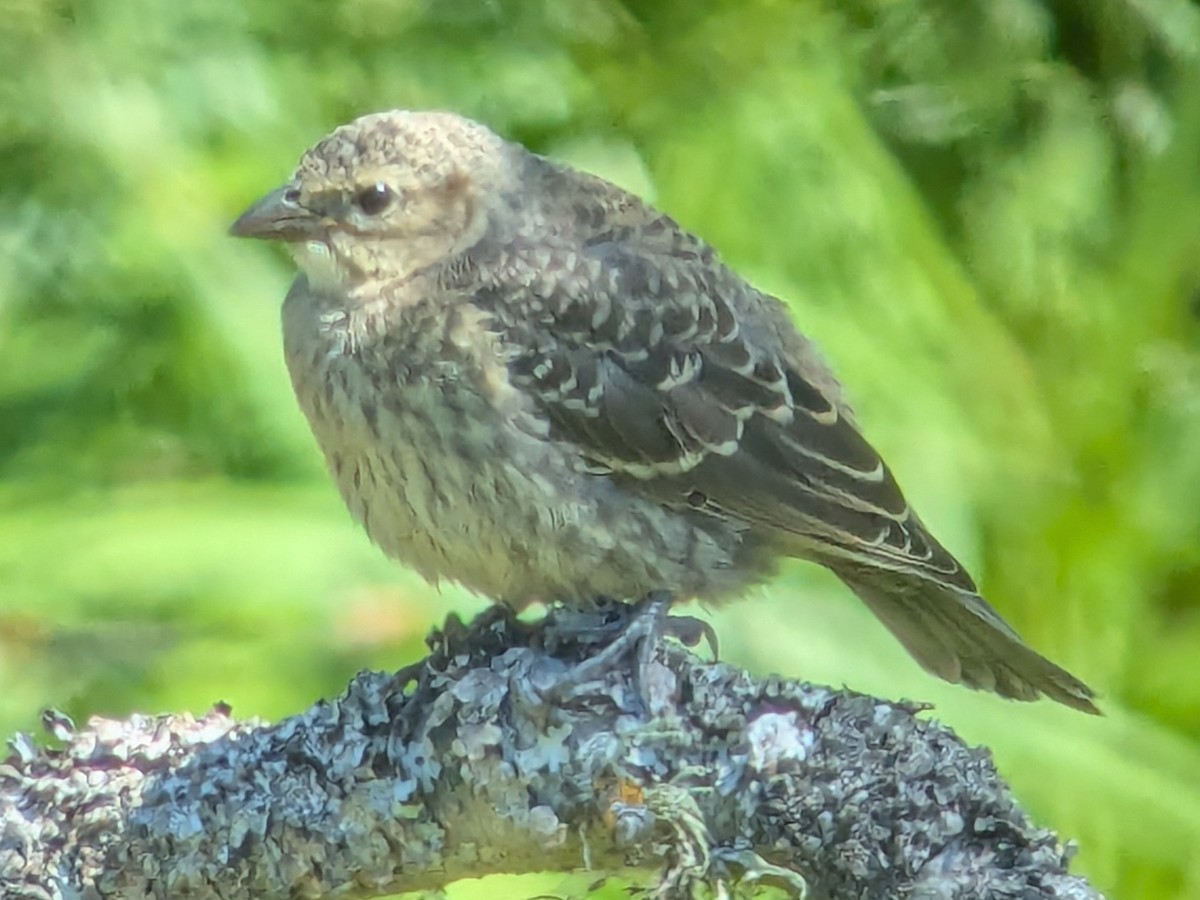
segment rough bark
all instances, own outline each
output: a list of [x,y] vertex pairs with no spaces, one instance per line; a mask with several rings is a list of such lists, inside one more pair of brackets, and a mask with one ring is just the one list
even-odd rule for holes
[[592,870],[598,878],[648,868],[655,896],[686,897],[705,884],[724,897],[739,883],[773,882],[795,895],[835,898],[1097,898],[1099,893],[1067,870],[1070,854],[1051,832],[1033,825],[996,772],[986,750],[966,746],[947,728],[920,718],[916,707],[776,678],[757,679],[726,664],[703,662],[673,642],[611,639],[614,633],[632,634],[626,614],[616,609],[586,625],[564,612],[532,626],[493,612],[467,629],[454,620],[432,638],[429,658],[397,674],[360,673],[343,694],[275,725],[230,719],[229,711],[92,721],[80,731],[60,715],[47,714],[46,725],[59,746],[48,750],[19,735],[0,771],[0,896],[6,898],[367,897],[443,886],[463,877],[502,872]]

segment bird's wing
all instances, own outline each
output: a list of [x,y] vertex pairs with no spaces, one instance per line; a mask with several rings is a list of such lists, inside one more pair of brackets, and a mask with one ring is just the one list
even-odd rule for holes
[[[794,348],[800,342],[780,309],[715,260],[711,250],[664,218],[661,224],[623,230],[585,244],[581,250],[541,251],[536,277],[529,278],[519,305],[487,302],[512,347],[512,381],[543,409],[557,438],[571,442],[594,468],[669,505],[741,521],[801,555],[840,558],[918,575],[962,590],[975,590],[969,576],[923,527],[910,509],[886,465],[812,373],[827,373],[816,359],[799,358]],[[779,328],[791,330],[794,351],[789,353]]]
[[836,382],[791,325],[777,301],[759,294],[716,261],[709,249],[666,220],[659,234],[639,226],[613,240],[595,240],[579,251],[536,249],[516,297],[481,297],[510,348],[510,379],[547,415],[555,438],[571,443],[596,471],[689,514],[721,516],[743,523],[787,552],[826,564],[850,586],[927,670],[945,679],[1025,701],[1042,694],[1094,714],[1093,692],[1083,683],[1030,648],[978,593],[969,575],[929,533],[909,507],[887,467],[837,401]]

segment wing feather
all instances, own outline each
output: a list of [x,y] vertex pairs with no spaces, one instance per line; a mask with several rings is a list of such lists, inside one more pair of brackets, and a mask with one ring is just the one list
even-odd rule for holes
[[579,448],[595,471],[608,472],[665,503],[692,510],[697,496],[705,497],[704,513],[729,517],[773,535],[801,556],[860,559],[973,591],[971,579],[914,516],[887,467],[837,402],[811,376],[812,360],[797,359],[780,336],[782,308],[697,249],[695,240],[677,229],[679,253],[672,253],[668,230],[655,223],[649,249],[638,242],[638,230],[626,225],[610,240],[593,239],[560,255],[558,266],[575,271],[538,283],[535,301],[547,314],[535,317],[492,306],[512,351],[513,383],[530,393],[551,421],[555,435]]
[[475,301],[491,318],[509,352],[510,378],[548,418],[552,438],[569,443],[589,468],[687,515],[721,517],[785,553],[822,562],[851,586],[924,667],[940,677],[1018,699],[1034,699],[1040,692],[1086,712],[1096,712],[1090,688],[1028,647],[979,595],[970,576],[927,530],[909,506],[885,463],[857,428],[832,375],[790,322],[781,302],[758,292],[719,263],[710,248],[671,221],[595,180],[574,181],[560,169],[552,169],[555,196],[571,197],[581,182],[608,206],[576,216],[586,234],[569,235],[557,252],[541,241],[515,270],[539,272],[516,297],[512,283],[479,292]]

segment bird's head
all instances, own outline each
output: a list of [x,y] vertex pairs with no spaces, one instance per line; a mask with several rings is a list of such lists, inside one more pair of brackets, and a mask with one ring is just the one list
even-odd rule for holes
[[480,124],[450,113],[394,111],[365,116],[337,129],[304,154],[291,180],[249,207],[229,229],[232,235],[285,242],[291,246],[299,267],[315,287],[350,289],[365,281],[401,279],[472,247],[485,233],[490,208],[516,178],[512,155],[517,149]]

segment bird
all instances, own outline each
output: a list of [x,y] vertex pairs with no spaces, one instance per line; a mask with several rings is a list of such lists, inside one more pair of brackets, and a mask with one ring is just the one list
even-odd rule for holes
[[483,124],[451,112],[394,110],[364,115],[334,130],[304,153],[290,180],[251,205],[229,228],[233,236],[280,242],[290,247],[298,272],[281,307],[284,355],[295,394],[348,510],[382,551],[434,582],[448,580],[518,610],[535,601],[570,603],[599,596],[633,601],[657,591],[716,605],[773,576],[783,558],[800,558],[827,567],[861,599],[925,670],[942,679],[1024,702],[1045,696],[1082,712],[1099,714],[1092,688],[1030,647],[981,595],[964,567],[926,528],[863,433],[841,386],[813,342],[799,331],[782,300],[756,289],[724,264],[715,249],[637,195],[503,138]]

